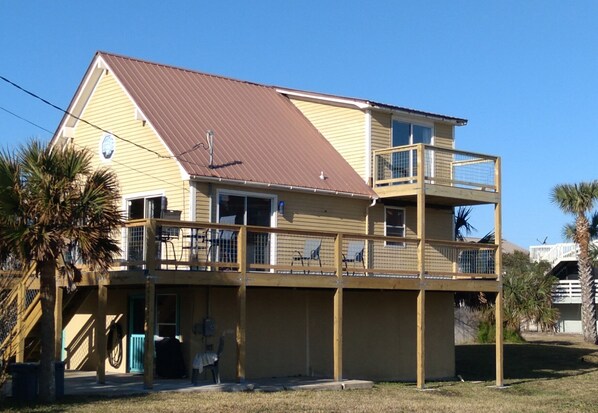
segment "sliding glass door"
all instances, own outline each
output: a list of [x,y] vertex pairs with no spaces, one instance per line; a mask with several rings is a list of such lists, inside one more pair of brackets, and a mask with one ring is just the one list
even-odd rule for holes
[[[267,227],[273,226],[274,216],[274,212],[273,205],[275,201],[274,197],[233,193],[221,192],[218,197],[218,221],[245,225]],[[247,239],[247,259],[248,263],[259,264],[269,264],[272,262],[271,251],[272,251],[271,244],[272,240],[269,234],[249,231]]]

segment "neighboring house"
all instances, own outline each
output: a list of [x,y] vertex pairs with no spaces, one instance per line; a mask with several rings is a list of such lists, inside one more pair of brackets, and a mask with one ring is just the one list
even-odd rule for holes
[[[455,128],[466,124],[466,120],[364,100],[268,86],[216,76],[102,52],[93,59],[53,139],[53,145],[75,145],[92,151],[96,166],[112,168],[119,176],[123,209],[130,221],[118,236],[124,252],[116,268],[107,275],[86,273],[73,299],[63,298],[62,341],[67,369],[98,369],[100,382],[105,371],[145,372],[146,385],[151,386],[154,359],[143,355],[153,354],[153,335],[179,337],[188,372],[195,354],[216,346],[219,335],[226,334],[220,367],[224,380],[298,375],[385,380],[416,380],[421,388],[425,380],[455,376],[453,297],[456,291],[501,291],[500,266],[493,263],[501,244],[456,243],[453,238],[454,208],[464,205],[495,205],[494,229],[501,240],[500,158],[455,150]],[[481,272],[469,272],[461,265],[464,254],[473,251],[493,262],[478,266]],[[497,384],[502,384],[502,341],[497,344]],[[113,334],[107,355],[105,329],[114,334],[113,322],[120,325],[123,335]],[[116,363],[114,353],[122,348],[122,363]]]
[[[559,332],[568,333],[582,333],[581,314],[581,289],[579,280],[577,260],[578,246],[574,243],[561,243],[557,244],[533,246],[529,247],[530,257],[533,261],[546,261],[550,263],[551,267],[550,273],[559,279],[558,284],[555,289],[553,295],[553,305],[558,309],[560,314],[557,328]],[[598,268],[594,268],[594,278],[596,278]],[[598,241],[593,241],[594,245],[598,248]],[[598,283],[595,282],[594,288],[598,288]],[[598,304],[598,293],[595,300]]]

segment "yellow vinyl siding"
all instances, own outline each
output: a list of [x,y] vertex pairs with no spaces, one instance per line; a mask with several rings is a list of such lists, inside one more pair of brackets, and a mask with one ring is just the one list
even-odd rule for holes
[[376,112],[372,111],[371,130],[371,136],[372,142],[371,146],[372,150],[378,150],[387,148],[391,146],[391,115],[387,113]]
[[289,228],[307,230],[314,230],[342,232],[365,233],[365,214],[368,201],[329,196],[286,192],[288,193],[278,193],[278,200],[285,200],[285,215],[279,215],[277,220],[279,228]]
[[434,123],[434,145],[440,147],[449,149],[453,148],[454,141],[453,132],[454,128],[452,125],[443,123]]
[[210,222],[210,191],[213,185],[208,183],[202,182],[195,182],[191,185],[194,185],[196,189],[196,221],[203,222]]
[[[373,156],[373,151],[391,147],[391,115],[388,113],[376,112],[372,111],[371,122],[371,144],[372,154],[371,165],[372,169],[371,174],[372,177],[377,177],[377,173],[374,169],[375,165],[375,160]],[[391,175],[383,177],[389,179]],[[382,178],[379,175],[378,178]]]
[[[433,176],[438,178],[447,179],[452,179],[452,163],[453,157],[451,153],[447,152],[433,152],[434,160],[434,171]],[[434,138],[434,146],[450,149],[453,149],[453,126],[448,124],[439,123],[435,123],[434,128],[435,137]]]
[[365,163],[365,115],[363,111],[356,109],[334,106],[327,104],[310,102],[296,99],[290,99],[295,105],[344,158],[362,178],[366,178]]
[[[392,268],[407,270],[417,267],[417,249],[415,243],[407,243],[403,246],[391,245],[384,245],[381,241],[370,245],[370,258],[374,267],[384,267],[388,265]],[[427,239],[452,240],[452,210],[446,209],[426,208],[426,235]],[[426,262],[434,264],[432,268],[426,268],[431,271],[451,271],[452,262],[439,251],[428,247],[426,251]],[[385,235],[385,207],[382,203],[370,209],[370,221],[372,225],[374,235]],[[413,206],[402,207],[398,206],[390,206],[405,209],[405,238],[417,238],[417,209]]]
[[[277,200],[285,202],[284,214],[276,213],[276,224],[278,228],[318,231],[348,232],[365,233],[365,211],[369,201],[344,197],[315,194],[297,191],[267,190],[262,191],[241,186],[232,186],[212,184],[212,218],[216,220],[217,210],[217,193],[225,191],[234,191],[251,196],[276,196]],[[209,195],[208,184],[199,182],[197,186],[197,221],[207,221],[209,217]]]
[[[159,158],[156,154],[119,139],[115,135],[115,150],[112,160],[105,162],[99,156],[100,142],[105,133],[82,122],[76,122],[74,143],[78,146],[88,148],[93,155],[93,162],[96,167],[107,167],[113,170],[118,176],[121,194],[124,199],[135,194],[151,194],[159,192],[168,198],[168,209],[182,211],[181,219],[189,219],[189,192],[188,181],[183,181],[180,168],[174,159]],[[146,123],[135,119],[135,106],[110,72],[102,75],[81,116],[82,118],[140,146],[147,148],[166,157],[170,155],[152,128]]]

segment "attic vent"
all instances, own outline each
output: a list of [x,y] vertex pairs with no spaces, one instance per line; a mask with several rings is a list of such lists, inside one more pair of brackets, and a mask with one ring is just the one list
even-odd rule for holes
[[141,122],[142,120],[144,127],[147,120],[147,119],[144,114],[143,114],[139,108],[135,108],[135,120],[140,120]]

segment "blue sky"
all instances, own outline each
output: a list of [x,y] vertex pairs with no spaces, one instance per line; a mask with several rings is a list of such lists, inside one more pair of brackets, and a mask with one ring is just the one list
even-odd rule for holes
[[[547,237],[548,243],[560,242],[562,225],[572,220],[550,203],[549,190],[556,184],[596,179],[597,128],[593,124],[598,108],[598,2],[516,1],[274,1],[113,1],[89,2],[1,0],[0,5],[0,74],[62,107],[67,107],[96,50],[102,50],[256,82],[367,99],[470,119],[468,125],[457,129],[457,149],[502,156],[503,171],[503,236],[525,248]],[[51,134],[12,115],[7,110],[53,132],[62,114],[0,81],[0,147],[9,149],[34,136],[49,140]],[[491,213],[487,208],[476,212],[474,223],[482,236],[490,229]]]

